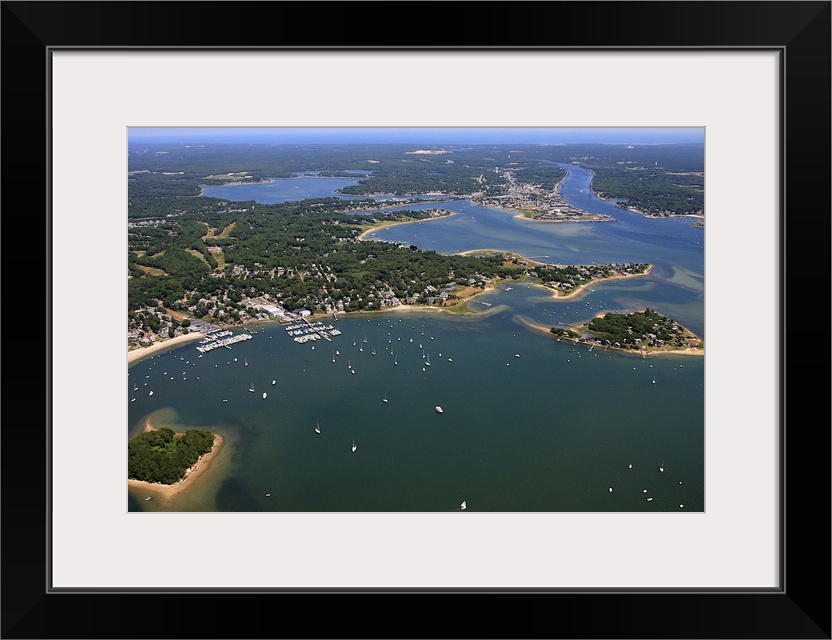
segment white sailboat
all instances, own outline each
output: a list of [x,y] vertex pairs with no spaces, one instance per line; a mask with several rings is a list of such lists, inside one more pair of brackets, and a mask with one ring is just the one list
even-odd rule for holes
[[356,451],[357,447],[355,443],[354,438],[353,441],[351,451],[354,452]]
[[252,381],[248,390],[250,392],[255,392],[255,389]]
[[441,414],[444,413],[444,412],[441,406],[436,406],[435,409],[436,412]]
[[265,400],[267,397],[267,393],[265,392],[263,392],[262,397]]
[[463,501],[460,506],[461,511],[462,510],[466,510],[467,508],[467,501]]
[[386,392],[382,401],[385,403],[388,403],[389,402],[386,396]]
[[276,385],[276,380],[272,380],[271,385],[272,383],[272,386]]
[[244,358],[244,366],[248,366],[248,363],[246,358]]
[[319,434],[321,433],[319,423],[316,423],[315,433]]

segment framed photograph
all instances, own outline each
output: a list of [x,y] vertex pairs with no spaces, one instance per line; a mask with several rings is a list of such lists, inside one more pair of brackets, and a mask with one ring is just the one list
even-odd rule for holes
[[[191,3],[3,3],[2,25],[7,219],[17,210],[44,222],[45,353],[23,361],[45,363],[44,429],[8,426],[4,431],[4,551],[3,637],[251,637],[262,634],[263,602],[282,607],[290,596],[320,596],[348,614],[347,596],[398,595],[389,613],[410,614],[411,596],[431,596],[458,612],[457,596],[490,607],[482,620],[460,622],[467,636],[830,638],[829,429],[807,429],[800,408],[829,389],[804,361],[803,319],[786,316],[816,294],[801,288],[829,248],[829,207],[815,196],[830,193],[830,2],[484,3],[446,41],[423,4],[394,46],[365,20],[380,4],[210,3],[195,14]],[[606,430],[594,439],[566,438],[564,447],[590,449],[575,460],[574,483],[528,470],[512,485],[511,475],[535,458],[513,446],[515,465],[499,464],[490,491],[445,492],[461,475],[435,464],[435,492],[411,490],[377,465],[349,477],[338,457],[314,473],[327,478],[316,488],[292,482],[314,463],[298,455],[250,492],[255,479],[280,458],[255,418],[241,420],[213,469],[233,460],[251,473],[212,492],[210,505],[194,496],[165,509],[165,495],[146,485],[126,486],[126,445],[138,422],[177,425],[176,412],[186,413],[184,385],[177,399],[157,388],[159,407],[150,407],[155,357],[125,368],[125,333],[139,344],[156,320],[123,314],[135,294],[123,275],[165,270],[162,261],[124,259],[128,233],[153,247],[153,231],[127,219],[133,208],[154,206],[180,168],[161,154],[202,154],[199,135],[256,134],[258,143],[279,130],[318,163],[315,133],[342,134],[345,147],[400,140],[410,158],[436,161],[450,146],[472,166],[487,159],[481,150],[464,156],[467,134],[502,131],[528,158],[531,132],[562,135],[543,141],[555,150],[575,144],[568,133],[601,131],[619,147],[605,158],[551,154],[552,165],[574,176],[594,165],[600,181],[604,162],[667,181],[659,215],[673,216],[667,193],[703,193],[700,226],[704,264],[670,263],[654,292],[617,292],[627,313],[663,295],[695,338],[707,335],[706,355],[676,395],[642,409],[666,423],[705,420],[700,440],[656,449],[655,477],[672,475],[663,450],[695,460],[690,493],[651,503],[653,484],[630,506],[610,506],[631,467],[583,500],[504,497],[494,487],[507,484],[547,496],[602,481],[580,466],[600,466],[613,450],[642,451]],[[293,323],[246,323],[249,341],[212,363],[235,369],[210,389],[217,409],[191,408],[221,416],[225,400],[275,407],[293,376],[292,394],[325,393],[322,363],[367,359],[419,356],[413,387],[459,357],[440,345],[431,349],[432,327],[407,333],[385,325],[392,312],[363,333],[348,317],[349,335],[331,333],[327,322],[365,297],[314,300],[253,288],[222,313],[290,314]],[[534,404],[528,389],[541,374],[515,384],[495,376],[480,403],[456,400],[478,382],[430,400],[426,417],[452,422],[454,410],[492,407],[481,421],[493,440],[513,426],[510,403]],[[228,631],[210,620],[181,621],[160,629],[157,619],[131,615],[130,627],[112,629],[94,613],[104,604],[139,595],[149,611],[186,596],[237,609]],[[516,160],[500,146],[491,169],[474,178],[488,197],[490,174],[507,209],[546,220],[597,212],[535,196],[521,208]],[[633,374],[645,378],[645,390],[578,393],[563,362],[560,403],[586,405],[585,415],[617,415],[611,402],[645,395],[678,368],[664,364],[653,370],[646,342],[637,346]],[[665,171],[618,155],[631,146],[655,144],[658,132],[693,133],[704,154],[703,169]],[[253,205],[279,216],[259,195],[236,198],[227,191],[280,183],[203,155],[205,195],[216,195],[227,210]],[[181,385],[210,357],[209,341],[225,339],[218,309],[199,309],[202,340],[176,352],[156,351],[165,380]],[[446,281],[420,291],[464,297],[497,280],[497,291],[471,299],[511,306],[512,284],[482,270],[454,290]],[[424,245],[446,255],[495,247],[450,245],[450,233],[398,236],[391,227],[367,231],[390,243]],[[434,213],[480,223],[468,195],[445,212],[422,203],[394,201],[414,230]],[[594,234],[575,230],[569,249],[601,270],[607,266]],[[506,334],[496,342],[508,352],[499,377],[537,360]],[[293,360],[262,366],[258,341],[286,339]],[[622,344],[564,332],[586,360]],[[7,397],[28,398],[41,370],[7,377]],[[285,402],[282,411],[309,425],[306,443],[331,425]],[[379,411],[403,389],[389,373],[376,375]],[[530,251],[512,256],[527,278],[530,257],[542,272],[562,262]],[[7,254],[29,269],[32,254],[7,226]],[[208,227],[214,250],[182,260],[224,260],[223,228]],[[343,637],[335,619],[314,631],[292,624],[289,636]],[[343,429],[345,459],[356,460],[365,442]],[[436,636],[434,621],[414,622],[405,635]],[[288,9],[315,29],[285,30]],[[517,322],[552,313],[530,303]],[[418,299],[391,290],[387,303],[418,304]],[[256,454],[245,450],[245,428],[259,434]],[[602,304],[590,278],[582,305]],[[557,624],[538,616],[541,603],[557,613]],[[363,502],[337,490],[365,486]],[[787,371],[799,385],[786,405]],[[533,182],[564,180],[536,169]],[[127,177],[144,181],[139,203]],[[394,460],[401,444],[389,441],[385,455]],[[374,156],[362,179],[386,162]],[[429,389],[436,395],[453,387],[451,380]],[[448,454],[462,451],[451,439],[441,447]],[[305,187],[322,176],[306,175],[295,185]],[[671,302],[667,289],[692,292]],[[425,136],[452,132],[460,142]],[[453,496],[446,510],[431,500]],[[650,348],[671,340],[650,335]],[[648,241],[632,233],[633,250]],[[358,182],[340,173],[348,191]],[[676,247],[676,238],[649,241]],[[473,466],[479,486],[487,473]]]

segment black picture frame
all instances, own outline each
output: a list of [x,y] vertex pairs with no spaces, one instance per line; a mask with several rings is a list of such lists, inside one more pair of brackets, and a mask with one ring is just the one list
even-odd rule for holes
[[[828,273],[830,238],[830,2],[587,2],[381,3],[209,2],[2,2],[3,166],[7,312],[12,309],[12,328],[23,320],[34,338],[24,345],[7,343],[4,418],[2,437],[2,638],[441,637],[698,638],[830,638],[830,447],[828,378],[813,371],[803,338],[786,341],[786,330],[801,333],[811,306],[801,297],[807,274]],[[529,48],[655,50],[681,47],[706,50],[777,50],[780,55],[782,80],[780,269],[781,457],[780,587],[776,589],[641,591],[615,590],[434,590],[181,591],[86,592],[54,593],[49,584],[50,383],[49,313],[39,354],[33,316],[43,314],[20,301],[34,299],[49,309],[50,202],[49,197],[50,51],[63,48],[106,50],[134,47],[167,49],[310,48],[522,50]],[[161,612],[182,607],[184,597],[205,614],[164,616]],[[15,239],[16,218],[23,212],[28,243]],[[794,373],[792,401],[786,404],[786,373]],[[407,20],[392,19],[393,4],[407,7]],[[46,260],[32,259],[35,246],[44,247]],[[44,397],[28,385],[43,380]],[[25,347],[27,357],[11,359],[16,349]],[[817,410],[808,424],[807,403]],[[312,607],[312,619],[298,607]],[[789,253],[795,269],[785,269]],[[21,414],[21,402],[32,408]]]

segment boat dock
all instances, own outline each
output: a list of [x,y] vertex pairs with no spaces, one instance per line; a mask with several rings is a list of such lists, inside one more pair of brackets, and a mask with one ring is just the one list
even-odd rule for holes
[[240,333],[235,335],[232,331],[226,330],[221,330],[206,335],[195,348],[201,353],[205,353],[218,348],[224,347],[230,349],[232,344],[252,339],[252,335],[248,333]]
[[314,323],[303,317],[302,321],[292,323],[285,326],[286,332],[297,342],[302,344],[311,341],[315,341],[323,339],[332,343],[332,337],[342,334],[340,330],[334,328],[331,324],[325,325],[319,321]]

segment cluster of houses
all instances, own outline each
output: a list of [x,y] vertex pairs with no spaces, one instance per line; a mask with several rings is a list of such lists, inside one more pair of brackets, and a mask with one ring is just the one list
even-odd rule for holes
[[512,210],[519,210],[533,208],[544,212],[535,219],[543,221],[564,221],[584,219],[590,218],[594,220],[614,220],[609,216],[605,216],[589,213],[571,206],[566,201],[557,191],[557,187],[551,191],[542,189],[539,184],[519,183],[511,171],[505,171],[504,176],[508,181],[507,193],[498,195],[487,196],[484,192],[476,197],[477,204]]

